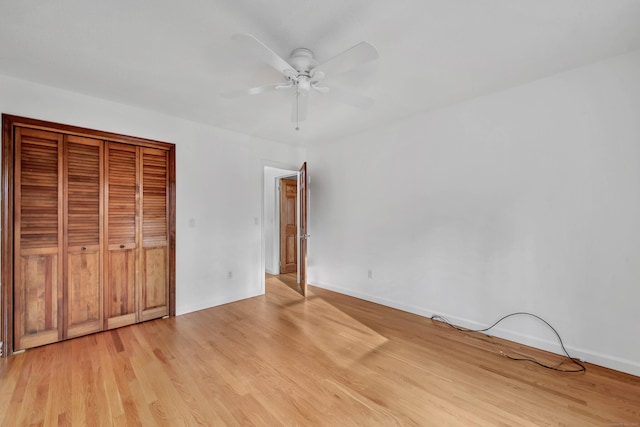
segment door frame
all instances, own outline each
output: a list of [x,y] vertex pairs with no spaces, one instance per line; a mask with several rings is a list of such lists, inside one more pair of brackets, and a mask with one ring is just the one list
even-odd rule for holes
[[0,196],[1,202],[0,209],[2,230],[0,237],[0,327],[1,357],[7,357],[13,354],[13,281],[14,259],[13,243],[14,233],[13,207],[14,193],[14,129],[18,126],[45,130],[72,135],[83,136],[101,140],[125,143],[145,147],[166,149],[169,153],[169,181],[168,185],[169,223],[169,316],[175,316],[176,294],[176,173],[175,144],[70,125],[51,122],[6,114],[2,114],[2,163]]
[[[265,283],[266,263],[266,241],[265,237],[267,217],[268,213],[265,208],[266,197],[265,186],[267,184],[274,189],[274,200],[279,205],[279,195],[277,191],[278,179],[285,177],[296,177],[298,180],[299,172],[299,166],[294,166],[288,164],[262,159],[261,164],[261,257],[260,279],[261,287],[261,293],[264,294],[266,289]],[[278,215],[274,219],[274,240],[276,235],[278,239],[278,263],[277,268],[278,274],[280,273],[279,266],[279,251],[280,247],[279,240],[280,227],[279,222],[279,206],[274,213]],[[267,168],[278,169],[283,170],[283,174],[274,176],[271,183],[267,183]],[[296,206],[296,216],[299,211],[299,206]],[[299,279],[299,264],[298,266],[298,281]],[[299,260],[299,252],[298,254],[298,262]]]

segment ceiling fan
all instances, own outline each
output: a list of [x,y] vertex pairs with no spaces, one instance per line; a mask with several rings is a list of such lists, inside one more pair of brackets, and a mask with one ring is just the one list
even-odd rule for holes
[[370,107],[375,102],[372,98],[337,87],[324,85],[322,81],[328,75],[337,75],[379,58],[376,48],[367,42],[362,42],[320,64],[316,60],[312,51],[306,48],[298,48],[293,50],[286,61],[254,36],[246,33],[232,35],[232,39],[242,42],[251,47],[261,60],[281,73],[284,81],[266,85],[228,92],[220,95],[226,98],[233,98],[246,95],[256,95],[266,92],[288,90],[294,95],[292,105],[292,121],[296,121],[296,130],[299,130],[298,122],[306,119],[308,95],[312,92],[328,95],[343,103],[362,109]]

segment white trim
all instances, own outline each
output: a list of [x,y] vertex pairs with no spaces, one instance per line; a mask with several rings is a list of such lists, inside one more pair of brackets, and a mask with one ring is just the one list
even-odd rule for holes
[[236,296],[229,296],[225,298],[218,298],[210,299],[206,301],[200,301],[196,304],[192,304],[187,306],[181,307],[176,307],[176,315],[178,316],[191,313],[197,311],[211,308],[229,303],[240,301],[265,294],[263,289],[262,291],[248,296],[243,296],[239,298]]

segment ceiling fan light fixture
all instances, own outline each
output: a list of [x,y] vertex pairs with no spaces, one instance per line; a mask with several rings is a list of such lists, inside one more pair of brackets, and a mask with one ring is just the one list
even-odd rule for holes
[[310,91],[311,87],[311,82],[309,78],[309,77],[302,75],[298,77],[297,86],[297,91],[300,93],[306,94]]

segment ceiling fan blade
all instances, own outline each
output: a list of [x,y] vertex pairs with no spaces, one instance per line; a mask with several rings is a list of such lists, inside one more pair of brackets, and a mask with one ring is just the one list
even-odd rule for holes
[[360,42],[360,43],[320,64],[312,70],[312,74],[322,71],[327,75],[331,76],[343,73],[361,65],[379,58],[378,50],[372,45],[366,42]]
[[284,75],[285,77],[296,76],[297,72],[288,62],[283,59],[267,46],[251,34],[245,33],[241,33],[232,35],[232,39],[245,43],[252,48],[262,61],[269,65]]
[[307,116],[308,93],[307,95],[302,93],[293,97],[292,108],[291,121],[295,123],[296,122],[300,122],[306,120]]
[[330,90],[329,87],[321,85],[317,82],[312,82],[311,84],[311,88],[318,92],[322,93],[326,93]]
[[282,83],[277,83],[255,87],[227,92],[219,94],[221,97],[230,99],[249,95],[255,95],[270,91],[288,88],[294,86],[292,84]]
[[341,102],[355,107],[361,109],[366,109],[370,107],[375,103],[374,99],[366,96],[354,93],[344,89],[333,86],[331,86],[327,92],[325,96],[330,96],[337,100]]

